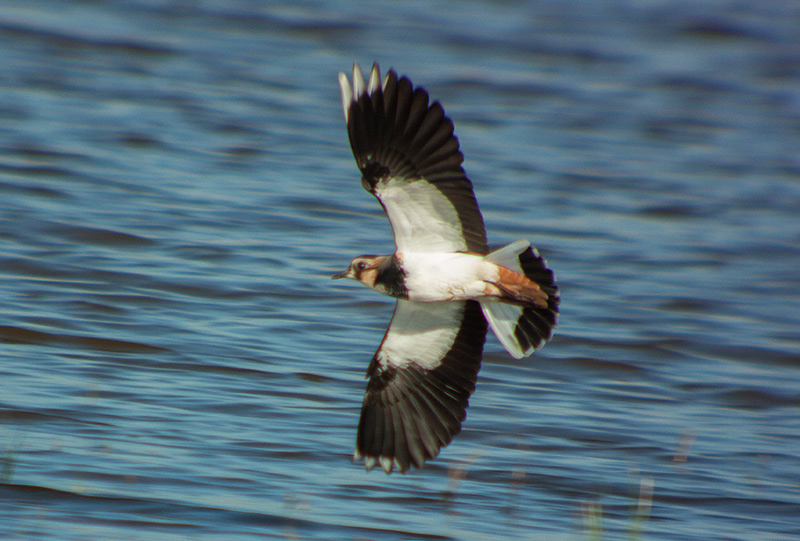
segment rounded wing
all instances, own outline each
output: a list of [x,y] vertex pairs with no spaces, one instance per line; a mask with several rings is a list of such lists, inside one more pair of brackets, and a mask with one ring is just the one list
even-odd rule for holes
[[488,252],[483,221],[470,182],[461,166],[463,159],[452,123],[438,102],[430,103],[428,93],[420,87],[415,88],[407,77],[399,78],[391,69],[381,81],[379,66],[374,64],[366,85],[359,66],[354,64],[352,87],[345,74],[339,76],[343,106],[351,147],[362,176],[362,185],[380,201],[391,224],[398,251],[435,252],[465,251],[483,254]]
[[476,301],[441,303],[418,303],[400,299],[397,304],[387,332],[367,371],[369,379],[364,399],[358,428],[355,459],[363,459],[368,470],[379,464],[387,474],[395,468],[405,473],[411,465],[421,467],[426,460],[434,458],[460,432],[470,397],[475,388],[488,326]]

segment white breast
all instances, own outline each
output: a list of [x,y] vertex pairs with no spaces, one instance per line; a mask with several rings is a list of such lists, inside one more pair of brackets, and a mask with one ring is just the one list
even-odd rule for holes
[[405,280],[410,301],[429,302],[476,299],[483,296],[486,281],[497,281],[497,265],[485,261],[483,256],[463,253],[411,253],[397,253],[406,274]]

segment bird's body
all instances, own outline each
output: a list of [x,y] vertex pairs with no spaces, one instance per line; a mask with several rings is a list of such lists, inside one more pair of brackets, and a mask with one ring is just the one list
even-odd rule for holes
[[481,298],[487,295],[487,283],[498,280],[498,266],[486,261],[482,255],[465,253],[410,253],[395,253],[406,273],[406,281],[409,300],[419,302],[461,301]]
[[333,278],[353,278],[373,290],[398,299],[390,325],[367,371],[368,383],[359,424],[355,457],[364,459],[368,470],[379,463],[388,474],[395,468],[405,473],[411,464],[420,467],[458,434],[477,378],[487,327],[491,327],[508,352],[518,358],[529,355],[549,338],[556,323],[559,298],[551,270],[527,241],[521,240],[493,252],[488,249],[483,221],[470,183],[460,165],[463,160],[452,124],[437,101],[429,104],[428,93],[390,71],[382,81],[376,63],[366,85],[359,67],[354,65],[352,87],[345,74],[340,74],[343,107],[352,149],[362,175],[362,185],[379,200],[391,224],[397,249],[393,254],[380,256],[357,256],[346,270]]
[[[357,260],[355,269],[351,268],[340,276],[357,279],[370,288],[385,295],[417,302],[463,301],[468,300],[513,302],[515,298],[508,291],[519,291],[527,295],[530,304],[546,307],[547,296],[536,283],[528,279],[524,275],[487,260],[484,255],[458,252],[396,252],[388,256],[360,256]],[[363,263],[367,266],[359,272],[357,268],[358,263]]]

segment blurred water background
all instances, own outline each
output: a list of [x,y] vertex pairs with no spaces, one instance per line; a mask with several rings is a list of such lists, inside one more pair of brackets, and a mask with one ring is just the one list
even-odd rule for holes
[[[0,10],[0,535],[10,539],[203,539],[265,537],[300,539],[797,539],[800,535],[800,4],[792,0],[761,2],[730,0],[344,2],[6,0]],[[453,118],[493,245],[528,237],[546,256],[562,285],[562,318],[556,337],[536,357],[514,362],[491,335],[462,435],[423,470],[389,476],[350,463],[368,361],[382,337],[394,303],[367,290],[328,279],[356,254],[391,252],[391,232],[377,202],[362,190],[343,126],[336,73],[377,60],[427,88]]]

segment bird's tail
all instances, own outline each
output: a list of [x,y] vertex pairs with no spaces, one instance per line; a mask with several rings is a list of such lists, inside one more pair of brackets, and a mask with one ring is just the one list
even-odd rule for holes
[[498,339],[509,353],[516,358],[526,357],[542,346],[551,336],[556,325],[560,298],[552,271],[548,268],[544,259],[526,240],[518,240],[487,255],[485,259],[499,266],[500,272],[498,281],[494,284],[501,293],[500,297],[480,301],[483,313]]

